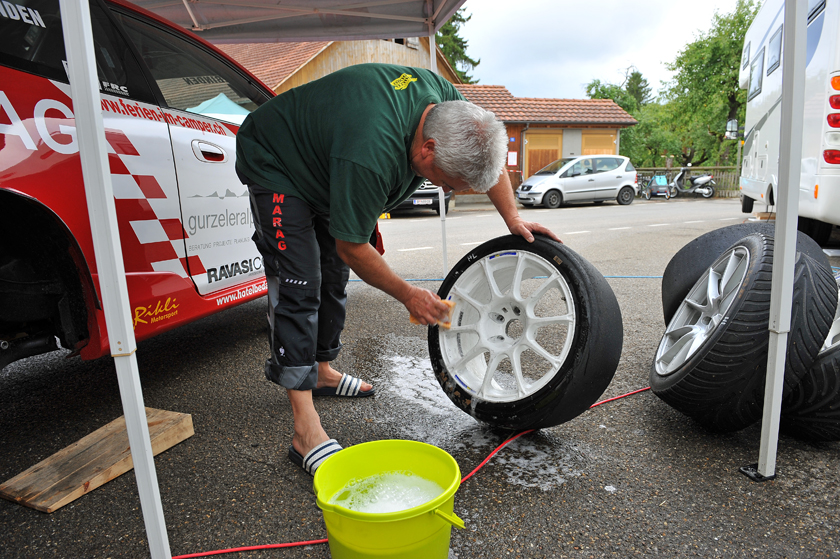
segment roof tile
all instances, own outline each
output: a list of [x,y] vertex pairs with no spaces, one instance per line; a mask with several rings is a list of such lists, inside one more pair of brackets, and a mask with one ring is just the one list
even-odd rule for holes
[[332,42],[320,42],[295,42],[244,44],[221,44],[216,46],[223,51],[251,72],[272,90],[277,86]]
[[562,99],[520,98],[514,97],[506,87],[496,85],[456,84],[456,87],[466,99],[492,112],[503,122],[531,122],[567,124],[604,124],[629,126],[637,124],[636,120],[610,99]]

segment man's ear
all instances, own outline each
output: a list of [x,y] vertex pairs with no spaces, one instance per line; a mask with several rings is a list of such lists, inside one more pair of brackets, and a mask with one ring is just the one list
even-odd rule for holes
[[430,138],[426,140],[421,144],[420,151],[420,155],[423,160],[434,159],[435,151],[435,140]]

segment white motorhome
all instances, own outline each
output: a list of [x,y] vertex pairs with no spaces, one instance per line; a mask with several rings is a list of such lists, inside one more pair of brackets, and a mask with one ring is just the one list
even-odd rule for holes
[[[808,0],[805,94],[801,170],[799,186],[799,228],[823,245],[830,236],[833,225],[840,225],[840,46],[837,41],[840,28],[840,0]],[[771,206],[776,204],[779,173],[779,161],[784,19],[784,0],[766,0],[746,33],[739,74],[739,86],[748,91],[744,136],[743,158],[740,181],[743,211],[750,214],[756,201]]]

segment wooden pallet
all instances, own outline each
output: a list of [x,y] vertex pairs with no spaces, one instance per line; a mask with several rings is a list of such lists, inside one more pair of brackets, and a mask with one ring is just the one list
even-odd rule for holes
[[[0,497],[43,512],[51,513],[133,468],[124,416],[120,417],[0,485]],[[161,410],[146,408],[147,418],[153,454],[157,455],[194,434],[191,415]]]

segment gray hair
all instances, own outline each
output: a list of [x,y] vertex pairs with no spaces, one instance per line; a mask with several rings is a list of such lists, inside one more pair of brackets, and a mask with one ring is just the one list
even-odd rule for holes
[[444,173],[455,178],[462,178],[475,192],[486,192],[497,183],[504,165],[507,146],[507,134],[504,124],[496,119],[493,113],[466,101],[448,101],[435,105],[427,114],[423,127],[423,141],[431,139],[435,140],[435,154],[434,165]]

